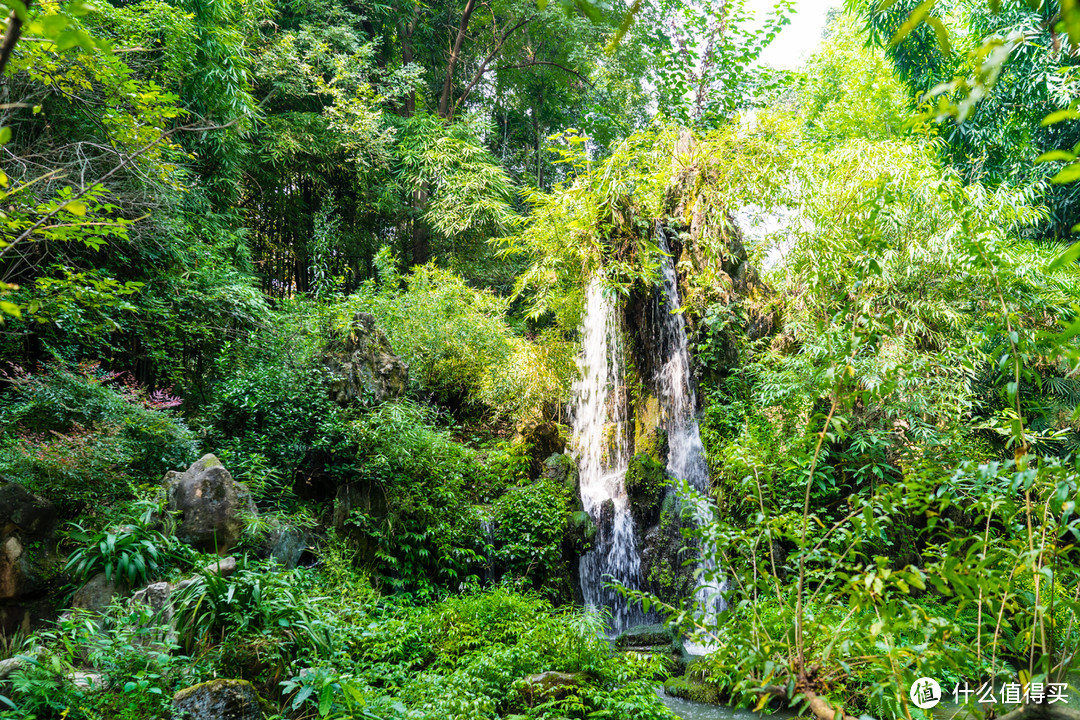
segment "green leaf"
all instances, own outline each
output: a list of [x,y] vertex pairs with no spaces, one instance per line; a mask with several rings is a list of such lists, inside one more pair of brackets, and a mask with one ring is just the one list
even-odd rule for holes
[[925,20],[939,0],[925,0],[914,10],[913,10],[905,21],[896,32],[890,41],[890,45],[894,47],[898,45],[920,24]]
[[21,308],[16,304],[8,301],[0,300],[0,313],[6,314],[21,319]]
[[927,17],[926,21],[933,29],[935,33],[939,47],[943,55],[947,56],[951,56],[952,52],[951,44],[948,31],[943,22],[938,17]]
[[1041,122],[1041,126],[1047,126],[1065,121],[1065,120],[1080,119],[1080,111],[1072,108],[1068,108],[1053,112],[1045,116]]
[[1080,163],[1073,163],[1063,168],[1049,181],[1054,184],[1067,184],[1080,179]]
[[1048,271],[1052,272],[1060,268],[1071,265],[1080,259],[1080,241],[1072,245],[1056,258],[1048,265]]
[[0,145],[4,145],[8,143],[11,139],[12,135],[12,131],[10,127],[2,127],[0,130]]
[[1080,317],[1068,325],[1057,338],[1059,342],[1065,342],[1077,335],[1080,331]]
[[1061,16],[1064,23],[1072,45],[1074,48],[1080,45],[1080,1],[1076,0],[1061,0]]
[[87,212],[87,206],[84,202],[78,201],[72,201],[65,204],[63,208],[74,215],[81,217],[85,216]]
[[1039,163],[1059,161],[1070,162],[1076,160],[1076,155],[1067,151],[1059,150],[1054,150],[1041,154],[1034,162]]

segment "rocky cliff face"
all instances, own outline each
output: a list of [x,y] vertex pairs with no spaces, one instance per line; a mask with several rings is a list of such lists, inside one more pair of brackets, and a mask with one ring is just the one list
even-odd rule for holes
[[332,376],[330,387],[331,396],[338,403],[344,405],[355,402],[366,403],[379,403],[402,395],[408,387],[408,366],[401,358],[393,353],[390,343],[384,332],[376,326],[374,315],[359,312],[354,315],[343,340],[330,344],[325,355],[325,363]]

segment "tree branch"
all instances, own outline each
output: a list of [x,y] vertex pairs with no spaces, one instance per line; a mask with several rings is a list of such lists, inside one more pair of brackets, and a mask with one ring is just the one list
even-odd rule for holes
[[531,62],[511,65],[499,66],[494,70],[519,69],[525,69],[537,66],[552,66],[577,77],[583,82],[591,87],[595,87],[593,82],[576,71],[554,62],[532,59]]
[[95,180],[85,185],[62,204],[43,216],[30,227],[25,230],[5,247],[0,249],[0,259],[4,256],[21,242],[26,240],[43,225],[54,217],[70,203],[83,197],[93,188],[104,182],[145,153],[173,134],[180,131],[195,132],[225,129],[238,122],[239,118],[235,118],[229,122],[221,125],[201,126],[180,126],[163,132],[154,140],[121,160],[119,164]]
[[[1,76],[12,54],[14,47],[21,35],[23,22],[13,10],[9,16],[6,30],[0,50],[0,74]],[[28,11],[31,4],[30,0],[26,1],[26,8]]]
[[504,32],[498,40],[495,47],[484,59],[470,82],[466,87],[462,95],[455,103],[450,115],[452,117],[456,112],[459,105],[465,101],[475,87],[486,73],[490,62],[499,52],[509,36],[530,22],[537,16],[533,15],[524,19]]
[[451,52],[447,67],[446,75],[439,103],[438,110],[440,116],[446,119],[448,112],[450,95],[452,90],[454,73],[464,39],[467,32],[469,22],[476,5],[476,0],[467,0]]

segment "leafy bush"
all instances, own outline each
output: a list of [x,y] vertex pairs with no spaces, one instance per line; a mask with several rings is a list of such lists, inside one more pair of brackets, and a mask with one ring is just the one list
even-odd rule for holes
[[[424,265],[403,278],[391,271],[385,272],[381,286],[368,281],[339,309],[339,325],[357,311],[371,312],[388,335],[394,350],[409,362],[410,377],[422,392],[429,393],[440,404],[474,413],[489,410],[515,419],[541,415],[550,407],[564,401],[574,372],[572,344],[557,336],[544,336],[537,342],[518,337],[507,321],[508,301],[492,293],[470,287],[460,276],[432,265]],[[384,251],[382,260],[389,266],[389,260]]]
[[307,608],[319,599],[309,597],[303,602],[299,593],[311,586],[308,571],[268,572],[246,568],[227,578],[211,572],[200,573],[192,582],[174,594],[176,626],[182,646],[189,650],[204,648],[252,633],[271,634],[280,642],[324,652],[329,650],[328,638],[322,628],[313,622]]
[[[90,720],[106,717],[118,720],[167,720],[172,717],[171,700],[174,692],[192,681],[198,670],[188,657],[173,653],[177,648],[157,625],[148,606],[122,604],[105,609],[102,615],[90,618],[79,612],[61,619],[54,628],[40,631],[35,635],[35,653],[20,656],[25,665],[11,677],[12,701],[18,708],[18,717],[59,718]],[[88,662],[100,677],[89,676],[81,685],[71,679]]]
[[166,391],[149,392],[123,375],[106,371],[94,362],[73,367],[56,362],[34,375],[17,368],[5,376],[11,386],[0,402],[0,473],[55,501],[63,500],[64,509],[70,514],[133,497],[135,484],[158,482],[167,470],[182,468],[197,458],[198,446],[194,433],[172,412],[181,402]]
[[205,406],[202,413],[210,437],[230,468],[236,467],[237,476],[248,482],[260,500],[281,504],[291,490],[298,471],[339,480],[350,473],[355,451],[344,441],[344,426],[348,413],[331,400],[328,387],[329,373],[318,360],[327,338],[317,304],[298,302],[286,306],[276,317],[276,322],[255,332],[243,343],[228,343],[217,361],[216,373],[220,379],[213,388],[212,401]]
[[549,480],[541,480],[527,486],[510,488],[495,501],[496,548],[495,555],[501,566],[514,577],[529,578],[537,589],[550,583],[560,585],[565,583],[566,571],[561,562],[561,544],[568,520],[570,505],[569,493],[565,485]]
[[107,580],[126,581],[130,587],[138,587],[162,575],[169,566],[190,558],[195,553],[171,535],[166,535],[154,528],[157,508],[151,503],[138,518],[129,523],[109,526],[93,534],[77,523],[71,523],[72,530],[67,538],[81,545],[69,556],[66,569],[81,581],[99,572],[103,572]]

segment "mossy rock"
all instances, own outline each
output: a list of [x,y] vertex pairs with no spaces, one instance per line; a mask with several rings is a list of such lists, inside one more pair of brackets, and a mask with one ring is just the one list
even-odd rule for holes
[[672,647],[676,638],[672,629],[662,624],[655,624],[634,626],[626,630],[616,638],[616,647],[621,648],[634,647],[638,648],[651,647]]
[[582,510],[569,513],[565,540],[571,552],[577,555],[582,555],[592,549],[594,541],[598,531],[598,527],[587,512]]
[[638,528],[645,528],[655,524],[659,520],[662,503],[669,480],[664,465],[648,453],[637,453],[629,462],[625,478],[625,487],[630,499],[631,511]]
[[265,717],[276,713],[275,709],[261,697],[251,683],[243,680],[229,679],[215,679],[178,691],[173,698],[174,716],[179,720],[261,720]]
[[695,702],[713,704],[719,704],[721,700],[718,688],[711,684],[689,680],[684,677],[673,677],[664,682],[664,690],[667,695]]

